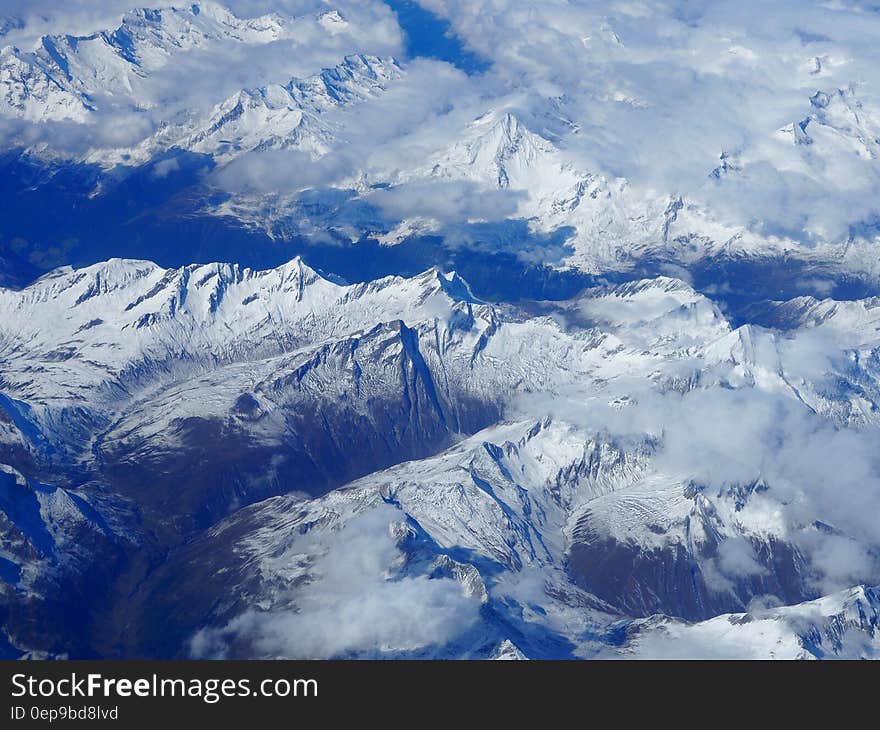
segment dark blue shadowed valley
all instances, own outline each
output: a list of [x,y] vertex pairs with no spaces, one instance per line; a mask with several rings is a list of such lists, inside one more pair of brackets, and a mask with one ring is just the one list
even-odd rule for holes
[[460,38],[452,33],[450,24],[411,0],[386,0],[386,4],[397,14],[399,24],[406,33],[407,53],[411,58],[424,57],[448,62],[469,74],[482,73],[492,65],[485,59],[466,48]]

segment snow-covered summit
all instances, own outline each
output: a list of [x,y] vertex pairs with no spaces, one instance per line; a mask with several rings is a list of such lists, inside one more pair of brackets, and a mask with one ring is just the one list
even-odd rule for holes
[[306,78],[294,78],[287,83],[242,90],[216,106],[206,119],[163,130],[134,151],[134,157],[146,159],[171,147],[212,155],[219,163],[227,162],[248,152],[284,149],[296,149],[317,157],[328,154],[336,139],[334,122],[326,118],[329,111],[373,99],[385,90],[389,84],[403,74],[395,59],[356,54],[348,56],[338,65]]
[[0,114],[36,121],[65,119],[84,122],[103,96],[116,97],[138,106],[137,80],[166,66],[178,55],[220,40],[227,40],[250,45],[268,44],[283,38],[289,31],[286,19],[274,13],[255,18],[241,19],[211,0],[178,8],[150,9],[142,8],[125,13],[118,28],[80,37],[64,35],[42,37],[35,48],[30,50],[6,47],[0,56]]

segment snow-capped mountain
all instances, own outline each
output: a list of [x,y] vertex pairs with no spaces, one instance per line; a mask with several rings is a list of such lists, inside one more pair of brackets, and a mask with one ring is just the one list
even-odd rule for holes
[[391,81],[400,76],[400,68],[394,60],[358,55],[348,57],[338,66],[307,79],[294,79],[282,87],[264,87],[254,92],[245,91],[221,104],[211,117],[206,126],[184,142],[183,147],[199,152],[209,152],[223,160],[216,145],[223,144],[222,139],[236,139],[235,152],[293,147],[318,155],[327,152],[333,140],[331,132],[320,128],[320,116],[336,106],[358,103],[382,92]]
[[[136,149],[122,152],[128,161],[139,160],[145,162],[173,147],[211,156],[220,164],[233,160],[246,153],[285,149],[294,149],[315,157],[326,155],[336,140],[336,125],[326,117],[329,111],[373,98],[401,75],[400,67],[392,57],[384,59],[359,54],[346,57],[339,65],[304,79],[293,78],[287,83],[242,90],[216,106],[207,118],[169,127],[147,140]],[[106,155],[97,155],[102,164],[110,162]]]
[[242,21],[221,5],[211,2],[203,2],[182,8],[154,9],[139,9],[126,14],[118,28],[83,37],[63,36],[45,36],[32,52],[8,46],[0,54],[0,85],[3,89],[1,113],[29,120],[70,120],[85,122],[107,97],[137,106],[141,103],[138,95],[139,81],[173,62],[174,57],[223,39],[231,39],[242,44],[259,45],[278,41],[290,33],[289,22],[277,13]]
[[650,619],[633,625],[626,655],[644,658],[687,658],[692,656],[692,641],[714,647],[710,656],[717,658],[762,659],[814,659],[858,657],[875,660],[878,656],[878,595],[877,589],[858,587],[796,606],[761,610],[750,613],[720,616],[705,622],[690,625],[658,619]]
[[854,152],[863,159],[876,159],[880,142],[880,127],[872,111],[865,109],[854,88],[818,90],[810,97],[810,114],[803,119],[786,126],[779,133],[791,139],[792,144],[803,146],[818,144],[825,156],[846,151]]
[[[400,143],[423,150],[417,161],[399,165],[359,158],[336,160],[348,150],[359,123],[358,106],[367,102],[380,105],[387,89],[421,83],[405,63],[367,53],[339,54],[335,64],[306,77],[268,78],[264,84],[240,89],[204,108],[177,105],[163,117],[163,75],[179,60],[226,43],[246,49],[289,43],[295,48],[302,34],[313,34],[328,42],[341,33],[356,33],[345,13],[333,9],[317,15],[240,18],[213,1],[183,7],[132,11],[117,28],[85,36],[44,36],[33,50],[6,47],[0,64],[1,116],[34,122],[66,120],[93,128],[108,110],[128,110],[144,120],[142,136],[126,117],[114,123],[132,132],[86,136],[73,153],[61,153],[51,141],[33,141],[33,134],[17,133],[11,138],[35,159],[67,157],[103,169],[109,181],[91,181],[89,195],[101,197],[110,181],[140,166],[151,166],[158,181],[181,166],[180,152],[196,154],[221,169],[233,162],[247,162],[252,154],[285,149],[301,151],[305,160],[323,160],[320,175],[297,173],[297,160],[283,162],[292,167],[284,176],[273,170],[271,190],[237,173],[208,179],[206,189],[185,199],[183,215],[204,214],[237,221],[280,239],[304,236],[323,243],[330,229],[336,246],[371,238],[388,245],[434,236],[448,237],[477,247],[487,235],[525,261],[592,274],[674,265],[699,270],[705,261],[795,258],[802,268],[816,267],[834,275],[844,270],[874,280],[877,274],[869,222],[849,235],[827,238],[815,230],[808,248],[786,231],[763,233],[759,227],[732,222],[715,201],[717,186],[742,184],[752,166],[767,164],[771,152],[789,173],[814,177],[833,173],[851,153],[867,164],[877,156],[877,113],[855,86],[836,88],[824,86],[804,97],[805,117],[775,132],[753,150],[720,151],[720,164],[706,164],[704,189],[684,196],[679,190],[647,187],[590,167],[578,154],[584,133],[559,98],[549,99],[544,114],[520,113],[514,100],[486,104],[470,119],[458,114],[443,123],[445,131],[436,138],[409,132]],[[404,213],[384,201],[390,194],[428,198],[449,194],[443,184],[470,185],[470,195],[504,194],[511,203],[495,216],[491,208],[452,222],[418,206]],[[181,216],[182,199],[177,196],[166,215]]]
[[507,4],[419,3],[423,21],[442,21],[445,44],[430,45],[391,4],[372,0],[283,4],[264,16],[205,2],[66,17],[61,10],[0,20],[0,498],[0,657],[404,658],[877,657],[880,571],[880,280],[877,195],[880,142],[875,18],[838,3],[733,13],[722,3],[684,10],[677,5],[533,4],[526,21]]
[[[185,560],[205,582],[196,586],[170,562],[142,585],[130,608],[144,624],[129,634],[127,652],[146,652],[158,600],[175,616],[198,616],[175,624],[162,651],[205,653],[263,654],[261,637],[238,628],[257,604],[277,621],[315,592],[349,525],[378,519],[378,535],[391,523],[393,568],[401,581],[451,581],[462,586],[464,615],[475,600],[482,618],[432,652],[487,657],[508,641],[527,657],[601,653],[621,620],[659,614],[695,621],[746,609],[754,599],[769,596],[787,605],[818,598],[831,579],[820,557],[829,544],[876,555],[876,535],[845,509],[822,502],[822,483],[792,486],[774,467],[728,465],[710,477],[700,454],[672,458],[677,438],[654,415],[658,397],[667,409],[728,407],[764,410],[764,398],[787,419],[816,419],[811,428],[874,433],[878,375],[878,330],[870,324],[871,302],[823,305],[837,316],[808,317],[785,333],[749,325],[733,329],[716,305],[679,280],[664,278],[592,290],[573,300],[529,309],[480,302],[460,277],[431,270],[420,276],[350,285],[325,279],[298,259],[270,272],[216,264],[165,270],[149,262],[117,260],[79,270],[61,269],[22,290],[1,292],[2,459],[38,479],[60,481],[99,535],[128,526],[114,544],[194,541]],[[839,359],[809,364],[805,357],[817,332],[838,336]],[[214,576],[223,575],[227,600],[192,613],[167,604],[216,595]],[[517,591],[531,591],[527,614],[514,613]],[[11,644],[45,652],[53,649],[10,636]],[[426,652],[390,639],[390,652]],[[57,520],[43,511],[31,531]],[[842,331],[833,324],[841,316],[858,317]],[[157,589],[179,578],[190,588]],[[18,476],[20,489],[39,489]],[[873,575],[869,556],[862,581]],[[137,505],[137,520],[124,518]]]

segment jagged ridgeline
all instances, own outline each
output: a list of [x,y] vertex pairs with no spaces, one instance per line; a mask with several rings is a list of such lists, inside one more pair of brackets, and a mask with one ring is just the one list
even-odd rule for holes
[[[463,585],[465,630],[416,655],[488,655],[507,640],[531,656],[573,656],[619,642],[620,618],[662,614],[695,621],[746,609],[756,597],[773,596],[790,605],[820,596],[812,537],[826,535],[797,514],[767,526],[764,511],[789,499],[789,486],[731,473],[701,484],[668,459],[666,436],[637,405],[667,397],[667,408],[703,408],[712,394],[778,408],[847,428],[876,428],[876,412],[859,405],[876,396],[876,358],[837,375],[849,385],[831,391],[794,375],[802,362],[773,331],[749,325],[733,330],[715,304],[678,280],[664,278],[591,290],[575,300],[525,308],[481,302],[460,277],[433,269],[413,279],[391,277],[349,286],[325,279],[298,259],[275,270],[257,271],[219,263],[166,270],[144,261],[114,260],[80,270],[61,269],[21,291],[0,291],[1,455],[6,467],[4,586],[9,650],[120,656],[186,656],[197,631],[199,652],[226,645],[225,625],[251,610],[256,596],[274,618],[321,588],[320,555],[345,557],[345,532],[374,512],[385,516],[375,541],[397,524],[389,550],[400,552],[399,579],[454,581]],[[804,301],[798,326],[806,332],[838,332],[858,342],[876,330],[873,302],[819,305]],[[537,574],[550,587],[530,597],[530,609],[586,620],[598,632],[587,640],[524,617],[522,605],[498,586]],[[260,655],[261,638],[244,633],[229,640],[240,655]],[[839,525],[823,529],[854,543],[863,537]],[[621,425],[596,405],[633,417],[634,425]],[[58,596],[81,595],[75,617]],[[635,399],[632,378],[651,384]],[[50,618],[56,628],[50,637],[36,628]],[[753,568],[739,577],[737,558]]]
[[[0,180],[0,283],[19,287],[61,264],[87,265],[116,256],[151,259],[165,266],[226,260],[257,268],[274,267],[299,254],[319,269],[364,282],[391,273],[411,276],[433,265],[462,271],[478,294],[490,299],[567,298],[602,276],[619,282],[678,270],[738,311],[755,301],[816,293],[819,284],[837,298],[859,298],[877,290],[871,227],[855,226],[847,237],[802,240],[794,233],[733,224],[699,197],[643,187],[589,168],[578,152],[579,126],[562,97],[549,99],[538,110],[507,104],[446,111],[433,126],[387,130],[389,117],[438,73],[447,84],[452,72],[396,59],[392,54],[333,52],[333,43],[348,49],[361,32],[356,14],[336,10],[294,17],[277,14],[242,19],[214,2],[126,13],[118,28],[85,36],[46,35],[31,50],[5,46],[0,57],[0,113],[6,120]],[[826,90],[803,96],[804,118],[771,134],[773,144],[786,144],[807,163],[818,155],[830,165],[845,148],[868,160],[877,153],[876,121],[854,88]],[[168,75],[188,61],[201,71],[224,48],[240,55],[268,53],[297,43],[306,35],[332,47],[316,56],[333,62],[311,74],[265,79],[252,74],[255,85],[236,89],[236,74],[214,84],[218,98],[168,97]],[[702,173],[710,186],[735,184],[745,168],[736,153],[725,152]]]

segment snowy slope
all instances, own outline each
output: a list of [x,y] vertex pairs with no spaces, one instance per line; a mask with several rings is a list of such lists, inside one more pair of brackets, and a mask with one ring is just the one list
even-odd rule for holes
[[[872,472],[827,487],[825,472],[800,474],[785,452],[767,462],[719,452],[711,429],[695,442],[687,413],[742,408],[744,449],[755,449],[748,419],[766,419],[766,428],[807,429],[785,439],[835,438],[843,450],[876,439],[880,341],[872,302],[795,302],[782,331],[747,325],[733,329],[717,306],[682,281],[666,277],[592,289],[572,301],[516,307],[479,302],[459,276],[434,270],[410,279],[392,277],[354,286],[325,279],[298,259],[268,272],[217,263],[166,270],[148,262],[117,260],[79,270],[61,269],[20,291],[0,291],[2,459],[32,473],[103,483],[120,504],[135,503],[145,524],[168,540],[195,535],[204,596],[214,595],[210,576],[233,570],[235,590],[196,624],[176,625],[181,643],[206,623],[213,626],[199,652],[223,652],[229,638],[225,625],[257,607],[284,615],[308,577],[312,559],[284,557],[310,551],[295,535],[314,533],[331,542],[326,555],[336,556],[335,532],[390,505],[407,528],[393,542],[404,561],[393,565],[419,584],[433,576],[459,582],[466,598],[489,606],[491,614],[435,654],[491,656],[507,640],[526,656],[589,655],[602,650],[621,618],[661,614],[695,621],[744,610],[759,596],[789,605],[818,598],[833,581],[871,581],[879,536],[825,489],[857,489],[867,500],[880,486]],[[833,548],[861,554],[852,574],[830,578],[823,555]],[[138,599],[148,612],[157,598],[148,582]],[[536,608],[518,615],[523,590]],[[101,511],[107,521],[122,508],[111,501]]]
[[[877,658],[880,570],[880,311],[876,213],[880,120],[872,83],[871,19],[841,7],[799,8],[796,31],[769,39],[719,4],[682,14],[673,6],[596,10],[583,3],[518,11],[446,2],[451,28],[488,62],[480,72],[412,54],[385,4],[345,3],[295,15],[246,17],[210,0],[179,7],[131,10],[115,27],[84,36],[52,31],[29,48],[0,48],[0,138],[5,206],[0,256],[0,656],[462,658],[714,657]],[[306,253],[272,269],[191,260],[281,261],[285,247]],[[839,39],[811,33],[832,12],[842,13]],[[25,30],[15,19],[0,20],[0,35]]]
[[[350,244],[367,235],[389,245],[432,234],[471,241],[470,225],[483,226],[477,235],[490,234],[522,259],[594,273],[625,271],[661,264],[690,268],[711,260],[761,261],[792,257],[804,266],[851,272],[875,281],[878,274],[871,217],[854,221],[846,235],[811,225],[804,229],[737,220],[726,207],[727,196],[750,189],[750,171],[770,166],[781,176],[799,176],[814,185],[846,189],[875,179],[879,128],[873,100],[858,84],[828,86],[822,57],[811,58],[803,98],[803,112],[787,126],[768,129],[748,147],[723,150],[696,176],[705,181],[685,194],[673,186],[637,184],[585,161],[586,135],[565,97],[551,96],[537,110],[521,111],[515,96],[461,101],[471,116],[450,106],[422,130],[400,122],[401,139],[375,139],[378,155],[350,151],[351,138],[378,136],[361,127],[358,113],[339,114],[365,103],[381,111],[389,88],[403,87],[388,103],[390,120],[421,78],[411,65],[367,53],[339,54],[337,64],[304,78],[270,78],[206,105],[174,105],[165,112],[151,84],[179,60],[226,43],[246,51],[315,35],[325,41],[338,33],[364,34],[337,9],[298,18],[275,14],[241,19],[214,1],[185,7],[129,12],[119,27],[86,37],[44,36],[34,49],[3,48],[0,58],[0,116],[35,122],[65,120],[99,127],[107,109],[135,111],[144,120],[141,140],[85,134],[86,151],[65,152],[37,133],[12,135],[11,145],[26,147],[36,159],[70,156],[117,174],[155,160],[174,166],[163,156],[181,151],[210,156],[221,169],[232,162],[253,162],[250,153],[298,149],[310,160],[324,160],[308,205],[301,202],[301,194],[315,185],[313,174],[298,174],[295,159],[283,163],[295,168],[269,177],[269,189],[243,190],[239,173],[207,181],[219,196],[199,195],[187,204],[199,211],[235,219],[279,237],[303,235],[323,240],[328,230]],[[382,204],[382,193],[442,197],[451,185],[469,185],[470,196],[499,195],[504,213],[471,215],[452,221],[419,209],[403,211]],[[609,98],[647,113],[651,107],[617,90]],[[524,242],[521,228],[510,234],[509,221],[524,221],[529,232]],[[602,144],[628,145],[611,130]],[[395,156],[395,148],[420,150],[418,155]],[[618,37],[609,24],[602,37]]]
[[[662,597],[665,570],[656,558],[652,574],[612,569],[614,547],[596,562],[606,568],[586,585],[611,600],[573,586],[566,552],[584,538],[578,532],[586,522],[596,531],[613,524],[617,536],[648,559],[680,540],[718,540],[715,555],[695,554],[681,563],[686,572],[695,559],[705,573],[701,608],[717,615],[735,594],[729,571],[739,569],[732,558],[756,536],[736,518],[736,500],[750,495],[747,491],[709,499],[672,480],[650,484],[631,477],[614,456],[602,458],[571,425],[548,422],[536,424],[510,424],[485,431],[436,458],[407,464],[360,480],[317,501],[295,496],[277,497],[244,510],[218,525],[189,552],[188,559],[197,561],[199,574],[212,575],[220,564],[230,569],[223,584],[231,589],[222,603],[212,608],[211,628],[196,635],[192,649],[200,656],[226,655],[226,651],[261,654],[262,625],[294,626],[297,606],[305,607],[327,578],[325,567],[351,559],[345,535],[371,515],[379,515],[376,530],[388,529],[397,547],[379,567],[387,580],[406,580],[423,574],[457,580],[464,598],[487,606],[489,619],[446,646],[430,649],[428,656],[478,655],[509,642],[524,656],[543,659],[559,651],[558,640],[569,642],[574,656],[646,656],[797,658],[817,656],[870,657],[876,653],[876,595],[862,588],[786,608],[753,609],[752,615],[724,615],[693,625],[656,616],[626,624],[626,640],[618,650],[604,645],[620,628],[621,616],[681,611],[678,595],[688,579],[667,585],[666,603],[638,606],[639,596]],[[751,571],[754,584],[744,598],[785,593],[761,575],[777,571],[772,580],[790,580],[781,561],[784,544],[771,542]],[[573,495],[589,507],[571,532],[565,526],[573,513],[561,494]],[[299,656],[296,645],[275,640],[271,656]],[[614,594],[614,582],[628,575],[640,579],[624,596]],[[584,462],[605,475],[601,488],[596,472],[571,477]],[[618,512],[608,512],[607,498],[594,495],[610,488]],[[699,534],[681,529],[681,520],[701,525]],[[794,605],[810,595],[806,593],[786,596]],[[634,457],[644,471],[650,468],[647,458]],[[208,545],[223,546],[220,553],[207,551]]]
[[327,119],[328,113],[337,108],[354,105],[380,95],[402,72],[394,59],[359,54],[346,57],[339,65],[304,79],[295,78],[284,84],[276,84],[253,89],[245,89],[218,104],[205,119],[194,119],[185,123],[166,127],[134,149],[111,154],[98,153],[90,157],[105,166],[112,162],[146,162],[172,147],[212,156],[219,163],[227,163],[247,153],[284,149],[296,149],[315,157],[326,155],[336,142],[337,124]]
[[290,33],[289,22],[280,16],[273,14],[251,19],[239,19],[218,3],[206,2],[181,8],[135,10],[125,15],[119,28],[85,37],[61,36],[45,36],[32,52],[10,47],[4,48],[0,57],[0,86],[3,90],[0,113],[33,121],[62,120],[86,121],[93,109],[100,107],[102,97],[118,98],[138,106],[138,80],[164,67],[177,55],[203,47],[217,40],[230,39],[243,44],[258,45],[277,41]]
[[796,606],[758,610],[750,613],[719,616],[708,621],[689,625],[658,619],[633,624],[631,638],[623,652],[626,657],[665,659],[684,659],[698,657],[713,659],[878,659],[878,622],[880,618],[877,588],[860,586]]

